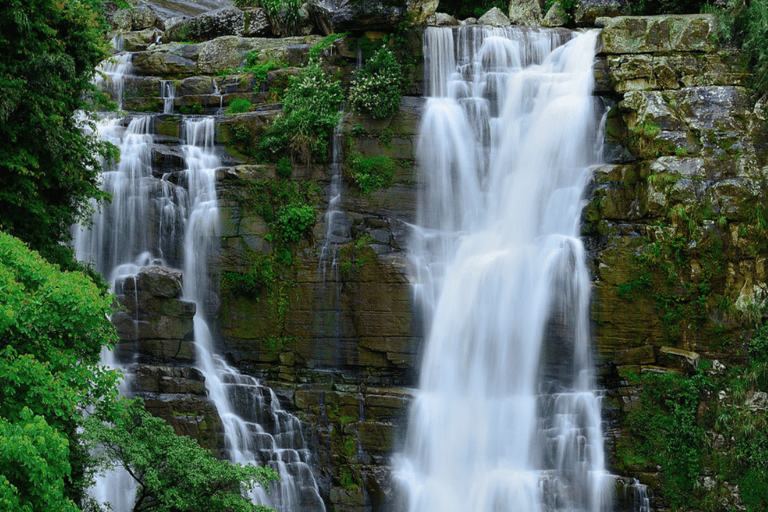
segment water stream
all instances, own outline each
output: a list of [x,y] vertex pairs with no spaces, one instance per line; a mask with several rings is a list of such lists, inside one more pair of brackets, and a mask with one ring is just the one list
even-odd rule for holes
[[521,28],[462,27],[425,30],[426,75],[429,89],[417,154],[421,182],[417,225],[411,244],[416,297],[424,312],[427,335],[417,394],[411,411],[405,449],[395,460],[395,475],[411,512],[579,511],[605,512],[611,509],[611,478],[605,473],[600,401],[592,369],[589,326],[590,283],[579,233],[579,223],[589,166],[598,163],[599,143],[596,136],[602,113],[592,96],[596,34]]
[[[209,257],[215,248],[219,221],[214,172],[222,165],[215,144],[215,117],[185,116],[181,128],[185,169],[174,175],[161,175],[153,171],[154,117],[150,115],[122,117],[108,115],[97,124],[100,136],[118,146],[121,152],[120,162],[104,170],[101,186],[112,195],[112,201],[92,217],[90,228],[76,227],[74,234],[76,252],[79,259],[90,262],[114,285],[131,278],[144,266],[157,265],[183,269],[183,299],[197,304],[194,325],[197,367],[203,373],[209,397],[216,406],[224,427],[224,453],[230,461],[272,466],[280,475],[280,482],[270,485],[271,494],[258,487],[252,494],[253,503],[267,504],[282,512],[324,512],[325,508],[316,485],[311,467],[313,456],[303,437],[300,421],[282,408],[274,392],[250,376],[242,375],[215,352],[212,335],[205,316],[212,289],[208,266]],[[114,512],[129,512],[133,507],[135,485],[124,471],[117,470],[100,477],[92,493],[99,502],[108,502]],[[103,87],[119,97],[123,78],[129,71],[130,56],[119,54],[103,67],[108,76]],[[132,360],[116,361],[112,352],[102,354],[103,364],[124,369],[130,377]],[[130,383],[124,383],[122,392],[129,395]],[[172,89],[163,87],[164,96],[172,96]],[[112,72],[112,63],[125,63],[118,67]]]

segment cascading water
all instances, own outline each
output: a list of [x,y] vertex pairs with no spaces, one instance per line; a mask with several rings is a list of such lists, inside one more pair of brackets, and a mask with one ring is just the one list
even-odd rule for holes
[[174,109],[175,91],[175,84],[173,80],[162,80],[160,83],[161,92],[160,90],[160,96],[164,101],[164,107],[163,114],[173,114]]
[[[90,261],[115,285],[137,273],[142,266],[160,265],[184,268],[184,298],[197,304],[197,313],[193,321],[198,367],[204,375],[209,396],[219,411],[225,431],[225,453],[231,461],[272,466],[280,474],[281,482],[271,485],[271,495],[258,487],[251,496],[255,502],[269,505],[282,512],[325,512],[309,463],[312,455],[303,438],[299,419],[282,409],[275,394],[252,378],[239,373],[213,352],[212,337],[205,319],[206,304],[211,290],[207,265],[218,225],[218,211],[215,187],[215,170],[222,165],[214,147],[215,118],[187,118],[183,121],[185,169],[181,176],[156,176],[152,170],[153,116],[141,116],[128,119],[107,119],[98,124],[101,136],[119,146],[121,153],[120,163],[104,172],[102,187],[113,195],[112,202],[93,217],[91,229],[75,229],[75,243],[78,259]],[[110,503],[114,512],[127,512],[133,508],[134,483],[124,471],[114,471],[99,479],[93,494],[98,501]],[[104,353],[102,362],[113,367],[121,367],[111,353]]]
[[599,145],[597,137],[601,114],[592,97],[595,32],[576,34],[567,31],[515,28],[463,27],[456,29],[427,28],[425,35],[426,75],[430,92],[422,122],[417,155],[423,190],[411,250],[416,296],[424,310],[427,338],[418,391],[412,407],[405,449],[395,460],[395,473],[410,512],[575,511],[604,512],[611,509],[611,478],[605,474],[599,396],[596,392],[590,355],[588,319],[590,284],[578,227],[589,166],[598,162]]

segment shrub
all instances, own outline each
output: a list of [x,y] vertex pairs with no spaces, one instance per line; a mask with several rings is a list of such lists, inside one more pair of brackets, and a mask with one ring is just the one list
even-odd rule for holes
[[352,168],[350,172],[353,179],[364,194],[392,185],[395,166],[395,162],[390,158],[385,156],[367,157],[355,156],[353,160]]
[[308,204],[301,204],[293,203],[282,208],[277,219],[277,226],[284,240],[288,242],[296,242],[302,239],[315,222],[315,208]]
[[314,160],[325,161],[327,157],[328,143],[341,116],[339,109],[344,97],[340,84],[329,77],[313,60],[292,80],[283,100],[283,113],[265,132],[259,146],[262,151],[276,155],[288,151],[297,156],[300,161],[307,162]]
[[248,112],[252,105],[249,99],[242,98],[237,98],[232,100],[226,109],[224,114],[234,114],[243,113]]
[[279,177],[286,178],[290,178],[292,174],[292,166],[289,158],[282,158],[278,160],[276,168],[276,173]]
[[406,82],[401,66],[397,61],[393,53],[387,47],[381,47],[366,64],[364,68],[356,73],[354,79],[349,98],[354,111],[369,113],[372,117],[379,119],[392,115],[399,109],[401,95]]

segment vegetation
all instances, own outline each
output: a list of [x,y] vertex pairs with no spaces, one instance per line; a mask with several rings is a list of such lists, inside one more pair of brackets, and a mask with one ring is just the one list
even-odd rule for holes
[[260,149],[269,155],[283,155],[287,150],[301,162],[326,161],[328,157],[328,144],[334,129],[341,117],[340,108],[344,95],[339,83],[333,80],[322,70],[317,62],[312,61],[292,80],[283,100],[283,114],[268,127],[259,145]]
[[402,67],[397,61],[394,54],[386,47],[382,45],[366,63],[364,68],[356,72],[349,95],[351,105],[354,111],[369,113],[375,119],[381,119],[394,114],[399,109],[401,96],[404,92],[407,81],[402,71]]
[[107,296],[86,276],[77,272],[61,272],[58,267],[47,262],[17,239],[0,232],[0,388],[3,398],[0,404],[0,495],[3,510],[78,510],[87,481],[88,455],[79,442],[78,428],[85,408],[103,400],[113,399],[117,392],[117,374],[98,365],[101,348],[116,343],[114,328],[108,318],[112,297]]
[[0,114],[0,135],[3,141],[0,151],[0,229],[25,241],[51,261],[72,265],[72,253],[64,244],[70,240],[70,225],[89,217],[94,207],[108,196],[98,188],[98,177],[103,160],[117,157],[115,147],[99,139],[95,132],[94,111],[107,105],[107,99],[93,85],[97,64],[108,56],[108,43],[104,35],[107,26],[100,12],[101,0],[7,0],[0,5]]
[[270,508],[252,504],[246,493],[258,485],[269,491],[268,484],[280,478],[272,468],[235,464],[215,459],[211,453],[186,436],[177,436],[165,420],[153,416],[144,409],[141,399],[106,404],[86,419],[84,439],[89,443],[102,465],[107,468],[122,467],[136,481],[137,491],[133,512],[205,511],[210,512],[268,512]]
[[225,110],[225,114],[235,114],[248,112],[252,106],[250,100],[243,98],[237,98],[232,100],[228,106]]
[[363,193],[367,194],[378,189],[390,186],[393,182],[394,172],[396,164],[394,160],[386,156],[364,157],[357,155],[352,157],[352,165],[350,174],[354,181]]
[[440,2],[440,10],[452,15],[458,19],[464,19],[468,17],[474,17],[478,18],[495,6],[505,12],[508,10],[508,2],[501,0],[480,0],[473,2],[463,2],[460,0],[444,0]]

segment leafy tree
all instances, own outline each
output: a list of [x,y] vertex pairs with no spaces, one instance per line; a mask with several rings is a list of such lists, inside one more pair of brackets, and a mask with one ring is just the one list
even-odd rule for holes
[[122,466],[138,484],[133,512],[170,512],[181,511],[210,512],[271,512],[269,507],[252,504],[246,493],[258,484],[268,490],[268,483],[279,478],[274,469],[248,465],[244,466],[215,459],[211,453],[186,436],[177,436],[165,420],[149,415],[140,399],[121,401],[103,408],[86,420],[84,437],[95,447],[99,447],[103,464],[109,468]]
[[102,158],[115,158],[115,147],[100,140],[93,129],[93,109],[106,101],[92,83],[97,64],[108,56],[108,44],[104,35],[107,26],[99,12],[103,0],[3,0],[0,4],[0,141],[0,229],[24,240],[50,260],[59,263],[72,262],[72,254],[63,243],[70,239],[69,227],[78,220],[84,219],[93,207],[91,200],[102,201],[107,195],[97,187]]
[[19,240],[0,232],[0,397],[0,510],[75,510],[87,481],[87,454],[78,442],[77,430],[84,409],[105,398],[110,399],[116,395],[117,374],[98,365],[100,351],[103,346],[111,346],[117,339],[109,318],[111,301],[86,275],[75,272],[63,272],[30,250]]
[[355,73],[353,85],[350,90],[350,101],[353,109],[359,112],[366,112],[376,119],[381,119],[394,114],[399,110],[402,92],[403,94],[407,81],[402,71],[402,67],[397,61],[394,54],[386,47],[382,46],[366,63],[365,67]]

